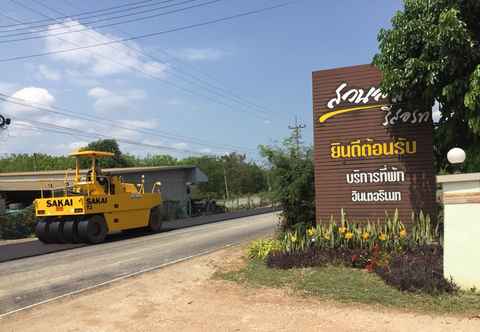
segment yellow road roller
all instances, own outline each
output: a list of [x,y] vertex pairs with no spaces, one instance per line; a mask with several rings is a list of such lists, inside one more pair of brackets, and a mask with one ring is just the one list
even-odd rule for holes
[[[152,190],[149,194],[145,192],[143,175],[141,184],[124,183],[120,177],[102,173],[102,171],[98,166],[97,159],[103,157],[112,157],[113,153],[98,151],[77,151],[69,155],[76,158],[76,168],[73,182],[69,182],[68,175],[65,176],[65,185],[61,188],[52,188],[41,191],[41,198],[35,200],[34,205],[37,218],[35,232],[39,240],[45,243],[84,243],[95,244],[103,242],[107,234],[138,228],[148,228],[153,232],[160,232],[162,224],[160,210],[162,202],[159,182],[154,183]],[[91,158],[91,166],[85,176],[80,174],[80,158]]]

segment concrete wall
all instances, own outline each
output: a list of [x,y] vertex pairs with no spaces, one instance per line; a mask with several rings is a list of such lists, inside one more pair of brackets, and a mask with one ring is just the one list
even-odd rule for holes
[[[178,201],[182,203],[186,202],[188,197],[186,183],[191,181],[191,170],[173,170],[169,171],[164,171],[160,173],[145,173],[145,191],[150,193],[155,182],[159,181],[162,183],[161,190],[164,200]],[[122,178],[124,182],[141,183],[142,173],[135,173],[133,174],[123,175]]]
[[455,175],[439,177],[443,187],[444,215],[444,274],[445,278],[452,278],[461,288],[469,290],[473,287],[480,289],[480,173],[475,174]]

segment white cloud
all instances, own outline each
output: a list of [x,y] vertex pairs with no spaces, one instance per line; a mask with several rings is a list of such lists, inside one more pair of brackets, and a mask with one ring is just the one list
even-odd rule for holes
[[80,148],[84,147],[88,145],[88,142],[84,141],[76,141],[69,144],[68,145],[69,150],[78,150]]
[[96,87],[91,89],[88,91],[88,96],[96,98],[104,98],[108,96],[111,96],[112,94],[110,91],[104,88],[100,87]]
[[18,89],[19,85],[15,83],[5,82],[1,82],[0,80],[0,93],[10,95],[15,91]]
[[83,73],[79,70],[74,70],[69,68],[65,70],[65,75],[68,80],[73,83],[80,86],[85,87],[90,87],[95,86],[100,84],[100,83],[97,79],[87,75],[87,73],[83,72]]
[[[43,88],[33,87],[27,87],[16,91],[16,92],[11,95],[12,100],[17,102],[29,104],[33,104],[37,106],[50,107],[55,103],[55,97],[50,94],[49,91]],[[37,110],[30,107],[15,104],[11,103],[6,103],[4,107],[5,112],[6,112],[11,116],[17,115],[22,116],[26,114],[36,113],[41,112]]]
[[132,108],[131,101],[136,101],[145,99],[147,96],[144,90],[137,89],[133,89],[125,91],[120,93],[109,90],[102,87],[94,87],[88,91],[88,96],[89,96],[95,99],[94,106],[95,110],[100,113],[104,113],[126,111]]
[[132,127],[130,128],[137,129],[153,129],[157,128],[158,124],[156,120],[143,121],[141,120],[118,120],[122,125]]
[[[133,43],[124,44],[117,43],[113,44],[67,52],[52,54],[51,57],[57,61],[62,61],[82,69],[84,72],[94,76],[106,76],[121,73],[143,71],[151,75],[162,78],[165,77],[166,71],[168,67],[166,64],[152,61],[144,61],[136,50],[141,50],[139,46]],[[90,29],[76,21],[66,19],[63,23],[50,25],[44,39],[45,50],[49,52],[110,42],[114,40],[120,39],[120,37],[110,34],[103,34]],[[57,37],[51,36],[63,32],[67,33]]]
[[142,66],[143,70],[151,75],[156,75],[154,76],[159,77],[163,78],[166,76],[166,72],[168,68],[168,65],[163,63],[155,62],[147,62],[142,64],[144,65]]
[[184,142],[178,142],[180,143],[176,143],[172,144],[172,147],[176,149],[184,150],[188,148],[189,148],[189,144],[188,144]]
[[146,99],[147,96],[145,91],[140,89],[132,89],[128,91],[127,92],[126,94],[129,99],[134,100],[141,100]]
[[60,72],[50,68],[43,64],[38,66],[38,73],[40,77],[48,80],[57,81],[61,79],[63,77],[62,76]]
[[[75,129],[83,131],[87,128],[91,128],[86,121],[72,117],[61,115],[48,111],[51,107],[55,105],[56,99],[47,89],[35,87],[27,87],[18,90],[11,95],[12,101],[17,101],[20,103],[29,104],[35,107],[31,107],[10,103],[5,103],[4,107],[4,111],[8,116],[12,117],[12,124],[9,130],[19,136],[36,136],[40,133],[44,134],[46,133],[34,128],[35,127],[55,126],[68,128],[67,131],[71,130],[73,134]],[[66,131],[62,128],[49,128],[52,129]],[[32,141],[32,146],[34,146],[39,142]]]
[[183,48],[185,49],[173,50],[170,51],[173,55],[184,60],[191,61],[217,61],[223,58],[227,53],[219,49],[209,48]]

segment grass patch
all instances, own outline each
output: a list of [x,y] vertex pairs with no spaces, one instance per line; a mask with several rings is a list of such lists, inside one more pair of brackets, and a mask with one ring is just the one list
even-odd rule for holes
[[375,274],[356,269],[333,266],[285,270],[268,268],[264,262],[259,260],[251,260],[239,271],[217,272],[215,277],[256,287],[291,288],[298,294],[318,297],[323,299],[332,300],[344,303],[358,303],[383,306],[411,311],[418,311],[428,313],[443,313],[467,315],[480,313],[480,293],[460,292],[454,296],[448,294],[436,296],[418,293],[403,292],[385,284],[383,280]]

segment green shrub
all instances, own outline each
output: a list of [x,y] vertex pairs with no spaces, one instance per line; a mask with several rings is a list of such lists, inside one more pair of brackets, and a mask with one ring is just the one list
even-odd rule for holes
[[270,182],[272,187],[273,199],[281,209],[282,222],[281,226],[283,230],[291,230],[293,226],[300,223],[308,225],[314,224],[315,220],[315,201],[314,178],[313,151],[311,147],[306,147],[299,144],[299,137],[291,137],[283,141],[282,146],[260,146],[261,155],[267,159],[270,170]]
[[248,250],[248,257],[251,259],[257,259],[264,260],[270,253],[281,250],[280,244],[278,240],[268,239],[258,240],[254,241],[249,245]]
[[445,279],[443,273],[443,247],[436,245],[430,245],[426,246],[420,246],[395,255],[390,260],[389,265],[376,267],[374,270],[386,283],[403,291],[409,291],[414,292],[419,291],[434,295],[445,293],[454,293],[458,291],[458,286],[451,280]]
[[33,206],[29,206],[20,212],[13,214],[9,214],[0,216],[0,239],[16,239],[23,238],[31,236],[34,232],[35,224],[35,212]]

